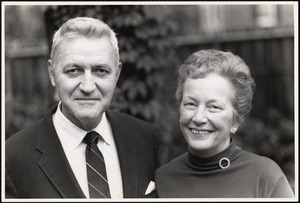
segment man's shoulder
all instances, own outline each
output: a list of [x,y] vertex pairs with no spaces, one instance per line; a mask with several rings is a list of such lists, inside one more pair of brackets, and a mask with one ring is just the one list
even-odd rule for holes
[[24,146],[28,144],[34,144],[33,141],[35,138],[37,134],[38,133],[36,133],[39,127],[41,121],[39,120],[27,126],[9,137],[6,141],[6,147],[10,148],[10,146],[17,146],[19,147]]
[[107,116],[109,121],[112,122],[122,123],[128,125],[134,125],[148,127],[151,125],[149,123],[145,121],[131,115],[125,113],[112,110],[107,110],[109,111],[106,111]]
[[108,120],[110,124],[114,134],[114,136],[118,136],[121,133],[129,133],[130,137],[134,139],[136,143],[148,143],[148,144],[154,140],[156,143],[159,136],[159,134],[157,128],[153,125],[152,124],[135,117],[124,113],[113,111],[107,111],[106,114]]
[[49,127],[51,127],[52,118],[53,108],[45,115],[45,116],[36,121],[35,121],[24,128],[18,131],[9,137],[6,141],[6,145],[17,145],[15,146],[19,145],[17,144],[24,145],[24,143],[28,143],[32,141],[31,140],[35,138],[38,132],[42,131],[40,130],[48,131]]

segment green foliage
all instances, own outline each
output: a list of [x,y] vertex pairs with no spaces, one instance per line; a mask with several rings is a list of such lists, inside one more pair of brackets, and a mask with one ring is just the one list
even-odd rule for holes
[[[177,58],[175,54],[175,48],[172,39],[175,29],[173,22],[167,19],[163,21],[146,16],[144,10],[143,6],[121,6],[117,8],[119,17],[114,18],[110,16],[103,20],[112,26],[118,35],[121,62],[123,63],[123,68],[122,72],[111,108],[127,113],[147,121],[156,126],[160,134],[161,147],[160,154],[161,162],[163,163],[170,159],[169,153],[173,150],[170,144],[173,137],[171,132],[177,123],[175,120],[173,104],[175,100],[174,96],[175,76],[178,64]],[[116,7],[105,7],[105,9],[116,9]]]

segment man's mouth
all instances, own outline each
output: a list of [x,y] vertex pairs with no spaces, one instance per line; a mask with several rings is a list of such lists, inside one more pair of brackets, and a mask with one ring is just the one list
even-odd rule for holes
[[98,99],[89,99],[85,98],[83,99],[76,99],[77,103],[84,105],[93,105],[98,101],[100,100]]
[[97,98],[77,98],[75,100],[83,101],[87,101],[100,100]]

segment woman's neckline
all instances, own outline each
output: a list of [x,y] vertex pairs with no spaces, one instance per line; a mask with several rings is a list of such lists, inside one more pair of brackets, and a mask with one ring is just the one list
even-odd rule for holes
[[[233,139],[231,138],[229,146],[226,149],[219,153],[210,157],[204,158],[202,158],[192,154],[191,152],[188,152],[187,157],[187,161],[189,166],[195,169],[203,171],[208,171],[225,168],[229,168],[233,159],[237,153],[241,150],[238,146],[236,146]],[[222,158],[222,166],[220,166],[220,161]]]

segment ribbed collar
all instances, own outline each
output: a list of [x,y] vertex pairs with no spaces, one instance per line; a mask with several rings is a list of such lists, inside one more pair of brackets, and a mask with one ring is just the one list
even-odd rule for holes
[[235,156],[241,151],[241,148],[235,145],[233,139],[231,139],[230,144],[227,149],[226,149],[218,154],[215,155],[211,157],[205,158],[201,158],[194,155],[189,152],[188,151],[187,158],[187,162],[189,166],[199,171],[205,171],[220,170],[221,168],[219,165],[219,161],[223,158],[225,157],[229,159],[230,161],[230,165],[234,160]]

